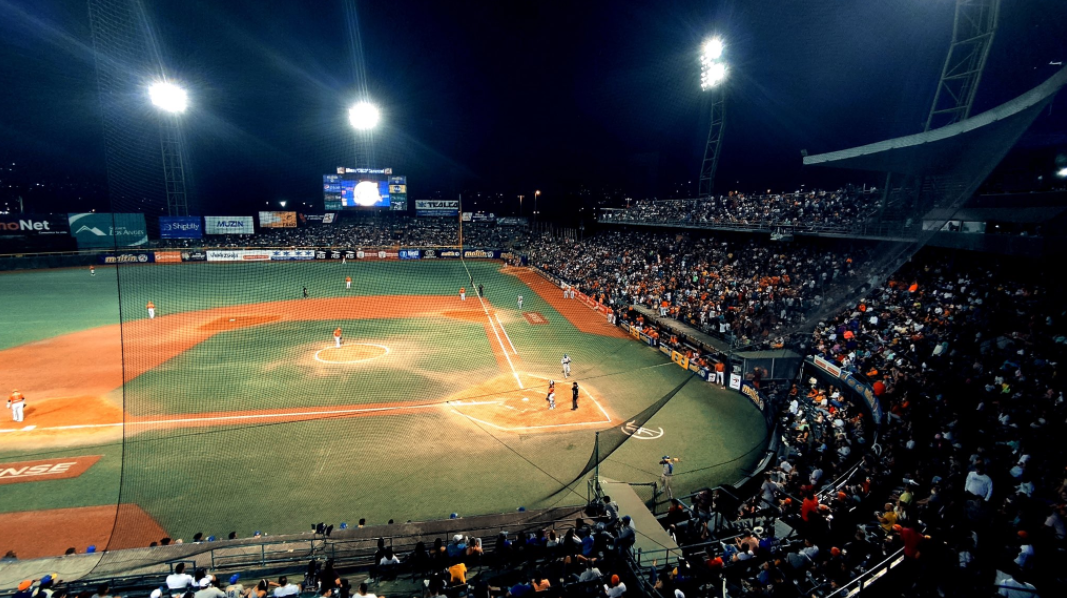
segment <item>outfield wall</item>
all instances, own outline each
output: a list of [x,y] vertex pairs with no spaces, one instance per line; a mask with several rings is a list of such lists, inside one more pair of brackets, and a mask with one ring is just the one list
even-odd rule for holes
[[313,247],[301,248],[216,248],[207,247],[194,249],[115,250],[94,250],[48,253],[21,253],[0,255],[0,271],[86,267],[93,265],[218,262],[355,260],[360,261],[405,260],[502,260],[512,263],[526,264],[526,257],[500,248],[454,248],[420,247],[402,248],[394,247],[330,248]]

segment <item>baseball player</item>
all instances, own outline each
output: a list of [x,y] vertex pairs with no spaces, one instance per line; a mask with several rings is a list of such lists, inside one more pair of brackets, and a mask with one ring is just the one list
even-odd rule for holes
[[95,276],[95,266],[91,265],[89,271],[90,269],[90,274],[91,276]]
[[303,298],[308,298],[309,296],[308,290],[306,286],[304,286],[302,290],[302,294]]
[[555,396],[554,387],[550,387],[549,392],[546,398],[549,404],[549,409],[554,411],[555,407]]
[[155,306],[152,301],[148,301],[146,308],[150,319],[154,319],[155,315]]
[[523,306],[523,297],[522,295],[518,295],[517,299],[518,309],[521,310]]
[[14,422],[22,422],[24,419],[24,414],[25,398],[19,390],[14,389],[8,399],[7,406],[12,412],[12,417]]
[[346,288],[347,289],[351,289],[351,286],[352,280],[350,276],[346,276],[345,280]]
[[562,372],[567,379],[571,372],[571,359],[566,353],[561,360]]
[[579,384],[575,381],[572,385],[572,410],[578,410],[579,389]]
[[661,482],[664,490],[667,494],[669,498],[673,499],[673,494],[671,486],[671,482],[673,475],[674,463],[679,462],[678,458],[672,459],[670,456],[664,455],[659,463],[663,466],[661,477]]
[[466,289],[465,287],[461,287],[460,291],[459,289],[459,294],[462,301],[465,301]]
[[342,329],[339,327],[335,329],[333,334],[334,336],[335,344],[336,348],[340,348],[342,345]]

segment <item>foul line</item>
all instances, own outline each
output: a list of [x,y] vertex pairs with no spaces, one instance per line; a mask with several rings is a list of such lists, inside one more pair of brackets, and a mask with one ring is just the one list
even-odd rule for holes
[[[359,408],[317,411],[306,411],[281,413],[220,416],[176,418],[160,420],[136,421],[126,422],[125,425],[132,427],[204,422],[280,418],[294,418],[300,420],[322,415],[342,415],[360,413],[394,411],[448,407],[448,403],[431,403],[406,406],[398,406],[367,408]],[[75,425],[37,428],[38,431],[57,430],[67,430],[124,426],[123,422],[116,423]],[[29,431],[24,429],[15,430],[1,430],[5,432]]]
[[517,356],[518,354],[502,322],[499,317],[499,313],[494,314],[496,318],[501,330],[504,334],[513,353]]

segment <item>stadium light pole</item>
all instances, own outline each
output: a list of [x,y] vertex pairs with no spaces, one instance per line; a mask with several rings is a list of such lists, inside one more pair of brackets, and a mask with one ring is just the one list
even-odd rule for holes
[[539,212],[538,209],[538,200],[541,193],[541,190],[536,190],[534,195],[535,203],[534,211],[533,213],[534,217],[534,221],[537,221]]
[[524,195],[518,195],[518,198],[520,202],[520,212],[519,216],[522,217],[523,215],[523,208],[522,204],[523,204]]
[[370,153],[371,145],[371,133],[378,125],[381,119],[380,109],[374,104],[363,99],[349,107],[347,114],[349,123],[359,134],[361,148],[367,159],[366,168],[373,167]]
[[724,59],[725,43],[718,37],[706,40],[702,46],[699,59],[701,71],[700,82],[701,89],[710,94],[710,127],[700,173],[698,193],[699,198],[710,197],[714,188],[714,180],[720,155],[722,138],[724,127],[724,94],[722,86],[727,74],[727,66]]
[[164,172],[167,207],[169,216],[188,216],[188,209],[184,177],[183,148],[180,124],[181,115],[185,112],[188,106],[188,95],[185,89],[174,83],[163,80],[149,85],[148,92],[151,102],[159,111],[159,125]]

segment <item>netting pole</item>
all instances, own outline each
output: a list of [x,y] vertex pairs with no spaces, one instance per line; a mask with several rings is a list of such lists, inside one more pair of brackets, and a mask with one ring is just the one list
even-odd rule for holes
[[597,493],[599,496],[599,437],[600,431],[595,431],[594,456],[595,460],[594,471],[594,485]]

